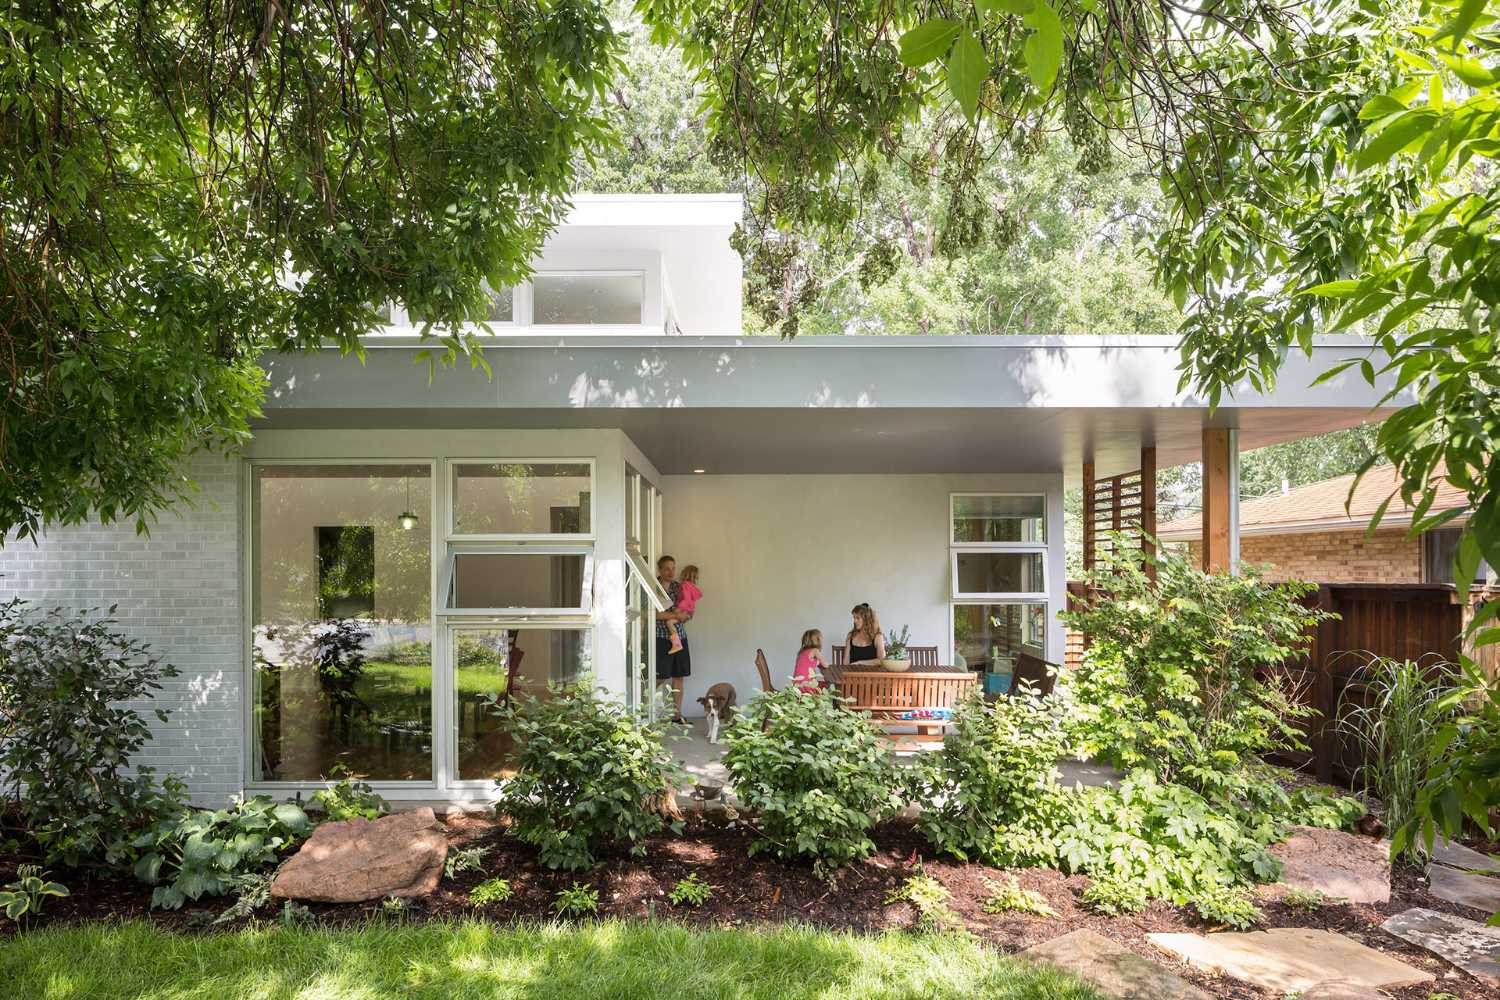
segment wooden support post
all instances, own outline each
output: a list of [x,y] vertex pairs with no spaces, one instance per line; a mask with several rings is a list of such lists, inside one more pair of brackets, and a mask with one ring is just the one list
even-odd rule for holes
[[1140,473],[1141,491],[1140,529],[1142,536],[1142,549],[1146,559],[1145,572],[1153,581],[1156,577],[1156,569],[1153,560],[1156,553],[1155,538],[1157,527],[1156,468],[1156,450],[1154,446],[1142,446],[1141,451]]
[[1084,572],[1088,573],[1094,571],[1096,558],[1096,542],[1094,522],[1095,486],[1094,471],[1095,467],[1093,461],[1084,461],[1083,466],[1083,534],[1082,555]]
[[1203,483],[1202,540],[1202,567],[1208,571],[1227,571],[1232,568],[1231,535],[1232,507],[1238,500],[1232,487],[1232,450],[1233,444],[1232,431],[1222,428],[1205,428],[1202,432]]

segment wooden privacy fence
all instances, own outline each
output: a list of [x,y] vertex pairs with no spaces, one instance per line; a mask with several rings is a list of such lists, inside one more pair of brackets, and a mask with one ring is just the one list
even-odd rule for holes
[[1317,712],[1308,722],[1307,741],[1311,750],[1292,763],[1310,764],[1320,781],[1349,780],[1361,762],[1357,750],[1339,732],[1337,721],[1342,705],[1364,704],[1365,688],[1359,675],[1372,656],[1414,661],[1457,662],[1466,611],[1453,586],[1441,584],[1347,584],[1322,584],[1304,602],[1339,616],[1316,627],[1308,653],[1286,665],[1301,700]]

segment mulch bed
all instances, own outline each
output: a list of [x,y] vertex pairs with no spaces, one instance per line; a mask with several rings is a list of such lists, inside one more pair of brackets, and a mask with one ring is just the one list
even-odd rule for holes
[[[448,820],[454,847],[482,844],[493,848],[484,863],[487,874],[467,873],[443,882],[432,896],[414,901],[404,920],[475,916],[498,922],[551,919],[555,893],[579,880],[599,890],[601,916],[674,919],[691,926],[716,927],[796,922],[827,928],[872,932],[911,928],[915,914],[909,904],[886,905],[885,899],[910,875],[918,862],[952,892],[951,906],[975,935],[1007,954],[1081,928],[1090,928],[1174,969],[1213,996],[1241,1000],[1281,1000],[1274,995],[1233,980],[1199,974],[1155,950],[1145,939],[1150,932],[1211,930],[1191,914],[1160,902],[1137,914],[1109,918],[1089,911],[1079,901],[1088,879],[1039,868],[1006,872],[984,866],[922,856],[926,845],[908,824],[889,824],[876,832],[877,854],[842,873],[834,887],[814,877],[806,866],[783,864],[764,855],[749,858],[750,832],[693,819],[684,835],[651,838],[644,857],[614,856],[587,873],[552,872],[539,865],[532,850],[505,836],[503,825],[485,816],[467,815]],[[1268,926],[1306,926],[1340,932],[1434,974],[1438,982],[1393,993],[1400,1000],[1446,994],[1466,1000],[1500,997],[1500,991],[1379,930],[1385,918],[1416,905],[1482,920],[1487,915],[1430,897],[1417,871],[1397,869],[1388,905],[1331,905],[1309,912],[1279,902],[1273,889],[1260,901]],[[172,913],[149,910],[150,889],[128,876],[58,869],[53,875],[71,888],[72,897],[47,900],[45,924],[137,916],[183,932],[202,932],[229,901],[216,899]],[[982,906],[991,891],[986,881],[1009,876],[1046,897],[1058,916],[1047,918],[1018,913],[986,914]],[[325,926],[355,926],[386,918],[379,902],[352,905],[312,904],[310,908]],[[713,896],[700,908],[672,907],[665,897],[677,880],[693,872],[712,887]],[[494,875],[508,878],[515,893],[508,902],[475,908],[467,901],[470,888]],[[0,859],[0,881],[7,881],[15,862]]]

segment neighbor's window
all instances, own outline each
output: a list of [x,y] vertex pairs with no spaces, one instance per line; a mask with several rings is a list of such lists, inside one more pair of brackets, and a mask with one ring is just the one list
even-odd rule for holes
[[547,627],[516,627],[454,630],[451,661],[454,666],[454,701],[457,745],[457,781],[498,780],[510,777],[513,746],[494,710],[494,702],[509,693],[511,699],[546,695],[550,685],[571,683],[592,669],[592,630],[585,628]]
[[1011,674],[1016,658],[1024,651],[1045,660],[1046,604],[1041,602],[989,603],[955,604],[953,608],[954,648],[958,658],[972,670]]
[[[1421,537],[1424,582],[1451,584],[1453,580],[1453,561],[1456,554],[1463,529],[1455,527],[1442,527],[1425,532]],[[1482,559],[1477,568],[1473,585],[1482,586],[1494,580],[1497,574]]]
[[252,471],[253,775],[256,781],[317,781],[343,770],[373,780],[428,780],[432,779],[431,556],[431,471],[428,465],[288,465],[256,465]]
[[567,535],[591,533],[592,464],[586,462],[550,463],[501,462],[497,463],[461,463],[453,465],[453,530],[458,535]]
[[980,543],[1045,543],[1045,496],[1035,495],[957,494],[951,498],[951,541],[957,544]]
[[486,549],[453,552],[449,558],[443,592],[445,613],[481,613],[490,611],[588,613],[592,605],[592,555],[585,551],[539,551],[523,549]]
[[643,319],[644,277],[640,272],[621,273],[539,273],[532,279],[533,325],[640,325]]

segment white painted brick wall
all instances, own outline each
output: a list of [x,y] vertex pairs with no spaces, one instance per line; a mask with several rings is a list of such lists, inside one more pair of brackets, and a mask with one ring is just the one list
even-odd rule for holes
[[[63,606],[75,609],[118,605],[115,616],[123,629],[180,669],[180,676],[167,681],[155,702],[135,706],[151,724],[156,735],[137,760],[185,779],[196,802],[218,805],[241,790],[244,765],[241,570],[238,556],[241,525],[239,461],[207,456],[193,460],[188,473],[200,487],[193,506],[162,514],[147,537],[135,534],[134,522],[49,529],[38,543],[18,539],[0,547],[0,600],[19,595],[39,607]],[[148,713],[150,707],[163,707],[172,712],[165,726]]]

